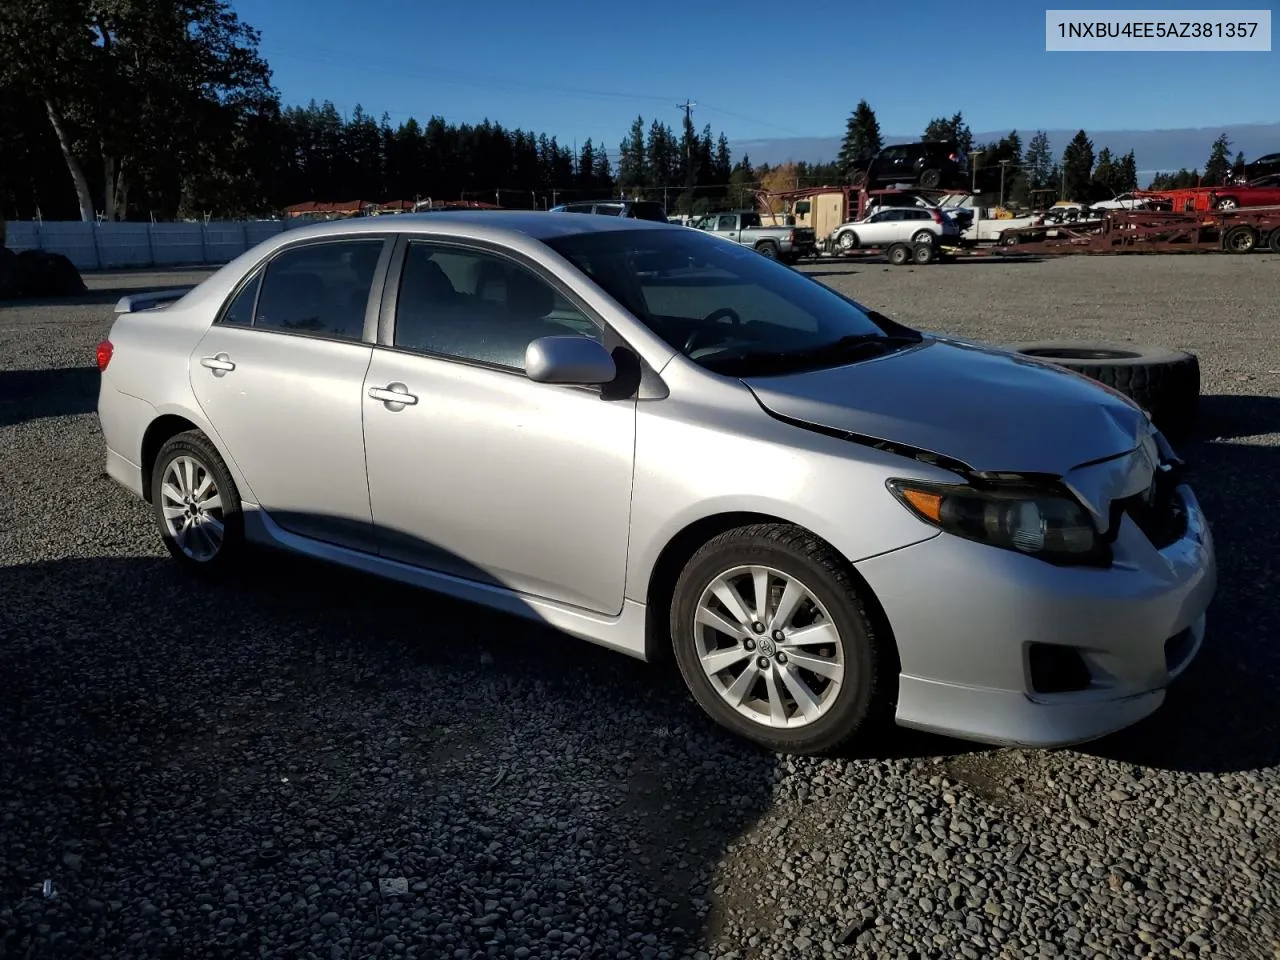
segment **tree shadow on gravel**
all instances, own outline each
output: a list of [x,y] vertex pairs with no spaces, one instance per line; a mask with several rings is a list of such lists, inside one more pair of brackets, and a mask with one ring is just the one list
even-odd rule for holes
[[122,297],[131,294],[191,286],[213,273],[218,268],[193,265],[188,267],[154,268],[138,271],[136,275],[123,271],[108,271],[112,285],[96,287],[90,282],[96,275],[91,271],[85,271],[81,274],[90,288],[84,293],[57,296],[23,297],[0,300],[0,309],[7,307],[112,305]]
[[[648,945],[678,953],[701,945],[716,863],[769,806],[778,760],[714,727],[659,670],[534,623],[328,566],[264,552],[219,584],[193,579],[167,558],[64,560],[3,568],[6,603],[0,606],[0,654],[7,672],[0,707],[0,956],[240,956],[285,948],[364,956],[411,944],[430,956],[485,955],[490,946],[527,946],[534,955],[640,957]],[[57,896],[41,897],[48,878]]]
[[96,410],[101,375],[95,367],[73,367],[36,370],[0,370],[0,427],[11,426],[31,420],[49,417],[85,414]]
[[1152,717],[1132,728],[1082,748],[1084,752],[1151,767],[1194,772],[1250,771],[1280,766],[1280,716],[1275,709],[1280,697],[1280,602],[1280,515],[1271,509],[1280,472],[1280,447],[1217,440],[1280,432],[1280,400],[1272,397],[1204,396],[1197,436],[1178,449],[1189,464],[1189,479],[1210,521],[1219,565],[1219,590],[1209,611],[1206,641],[1196,660],[1171,687],[1164,705]]

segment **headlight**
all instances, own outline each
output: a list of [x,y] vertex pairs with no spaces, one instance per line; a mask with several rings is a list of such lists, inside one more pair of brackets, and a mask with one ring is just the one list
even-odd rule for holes
[[1108,566],[1111,558],[1109,545],[1101,537],[1085,508],[1069,496],[1027,486],[979,488],[961,484],[942,484],[903,479],[891,479],[888,488],[911,512],[924,521],[948,533],[974,541],[1036,557],[1057,564]]

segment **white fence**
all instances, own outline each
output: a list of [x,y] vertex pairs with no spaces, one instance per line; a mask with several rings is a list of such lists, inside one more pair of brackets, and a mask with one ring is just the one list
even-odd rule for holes
[[293,221],[213,221],[206,223],[186,223],[43,221],[6,221],[5,226],[5,246],[15,251],[37,249],[66,255],[80,271],[87,270],[225,263],[270,236],[310,221],[301,218]]

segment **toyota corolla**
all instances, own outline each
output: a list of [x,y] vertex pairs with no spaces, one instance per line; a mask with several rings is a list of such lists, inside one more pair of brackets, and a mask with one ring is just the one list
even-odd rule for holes
[[178,562],[209,575],[236,566],[253,545],[282,548],[539,621],[642,660],[672,651],[693,699],[719,724],[780,752],[821,752],[846,742],[882,715],[900,724],[997,744],[1058,745],[1096,738],[1150,715],[1199,649],[1217,576],[1210,531],[1173,451],[1140,408],[1102,385],[1046,363],[910,329],[754,252],[681,227],[606,217],[490,212],[366,218],[288,230],[244,254],[190,290],[125,297],[97,357],[102,376],[99,405],[108,474],[151,504],[160,538]]

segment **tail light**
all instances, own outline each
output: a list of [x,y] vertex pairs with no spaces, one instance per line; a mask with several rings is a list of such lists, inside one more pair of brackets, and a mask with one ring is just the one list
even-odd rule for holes
[[791,230],[788,234],[788,242],[794,242],[796,238],[795,230]]
[[99,372],[105,371],[113,355],[113,346],[110,340],[104,340],[96,345],[96,362]]
[[944,221],[941,212],[937,209],[933,209],[929,212],[931,212],[932,218],[935,223],[941,225]]

